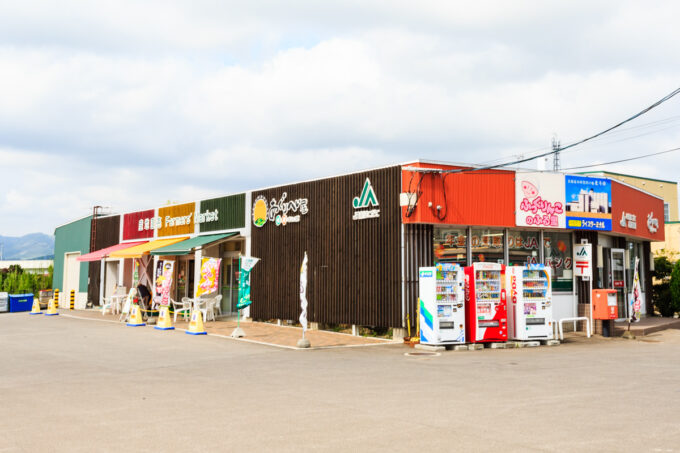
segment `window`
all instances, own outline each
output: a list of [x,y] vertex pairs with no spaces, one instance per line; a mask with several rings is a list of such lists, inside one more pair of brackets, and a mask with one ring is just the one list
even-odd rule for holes
[[456,263],[462,266],[467,266],[467,234],[465,228],[444,228],[434,226],[433,241],[435,262],[445,262]]
[[668,203],[664,203],[664,222],[670,222],[670,210],[669,205]]
[[540,231],[526,231],[510,230],[508,233],[508,255],[509,261],[508,265],[520,265],[535,264],[540,262]]
[[504,263],[504,235],[503,230],[497,229],[471,229],[471,242],[472,262],[483,262]]
[[570,233],[544,232],[544,264],[550,267],[552,272],[552,291],[572,291],[573,287],[572,276],[572,237]]

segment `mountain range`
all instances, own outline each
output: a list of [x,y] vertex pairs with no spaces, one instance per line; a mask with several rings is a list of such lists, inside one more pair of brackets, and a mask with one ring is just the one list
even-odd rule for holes
[[54,237],[41,233],[32,233],[20,237],[0,236],[0,260],[18,260],[41,259],[53,259],[54,253]]

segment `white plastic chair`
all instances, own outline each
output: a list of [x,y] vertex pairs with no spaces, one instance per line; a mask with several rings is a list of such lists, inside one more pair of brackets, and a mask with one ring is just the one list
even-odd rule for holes
[[219,313],[219,315],[222,315],[221,304],[223,296],[222,295],[218,295],[214,298],[215,302],[214,307],[214,312],[215,314]]
[[203,314],[203,319],[207,322],[211,317],[213,321],[215,320],[214,311],[214,298],[205,298],[199,297],[196,301],[196,309]]
[[186,321],[191,310],[191,300],[187,297],[183,297],[180,302],[174,300],[170,297],[170,301],[173,307],[174,313],[174,322],[176,322],[178,313],[181,312],[185,321]]

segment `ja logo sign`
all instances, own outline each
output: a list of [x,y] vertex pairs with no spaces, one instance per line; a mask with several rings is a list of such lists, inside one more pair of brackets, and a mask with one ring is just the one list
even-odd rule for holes
[[353,199],[352,204],[355,211],[353,215],[353,220],[360,220],[374,218],[378,218],[380,215],[380,209],[364,209],[366,208],[379,206],[378,200],[369,178],[366,178],[361,194]]

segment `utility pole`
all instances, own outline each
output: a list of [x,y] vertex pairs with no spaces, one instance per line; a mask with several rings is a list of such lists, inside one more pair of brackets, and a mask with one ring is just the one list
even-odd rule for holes
[[561,148],[560,147],[560,142],[555,135],[552,139],[553,159],[553,172],[559,172],[561,168],[560,155]]

